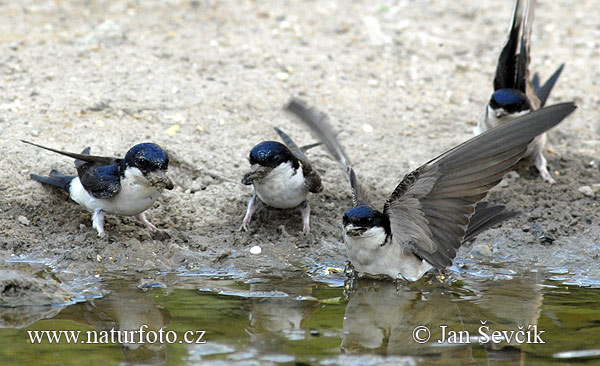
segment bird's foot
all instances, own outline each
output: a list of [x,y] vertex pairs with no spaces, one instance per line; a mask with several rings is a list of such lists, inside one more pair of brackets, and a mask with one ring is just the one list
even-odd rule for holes
[[149,221],[146,217],[144,212],[134,216],[136,217],[136,218],[144,223],[152,233],[158,231],[158,228]]
[[102,238],[106,236],[106,234],[104,230],[104,218],[105,214],[104,211],[100,210],[95,210],[92,216],[92,220],[93,228],[97,230],[98,234],[98,237]]
[[557,182],[555,181],[550,173],[547,168],[547,161],[541,152],[540,152],[536,155],[535,160],[535,165],[541,176],[544,180],[550,184],[553,184]]

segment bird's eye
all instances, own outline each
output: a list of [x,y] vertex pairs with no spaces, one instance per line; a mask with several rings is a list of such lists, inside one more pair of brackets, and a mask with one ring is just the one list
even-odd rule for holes
[[275,154],[277,155],[274,155],[273,160],[275,161],[279,161],[281,157],[279,154]]
[[373,224],[374,223],[374,219],[372,217],[368,217],[367,219],[367,223],[369,224]]

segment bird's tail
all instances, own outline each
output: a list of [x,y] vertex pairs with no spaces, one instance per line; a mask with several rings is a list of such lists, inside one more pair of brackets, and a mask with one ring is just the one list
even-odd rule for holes
[[505,211],[505,206],[501,205],[497,206],[489,206],[489,202],[479,202],[475,208],[475,212],[471,218],[469,225],[467,228],[464,240],[465,242],[474,239],[476,235],[499,223],[516,216],[520,213],[519,212],[513,211]]
[[42,183],[47,184],[58,187],[68,192],[71,182],[75,177],[73,176],[67,176],[53,169],[47,177],[31,174],[30,175],[31,178]]
[[561,64],[549,79],[547,80],[543,86],[540,86],[540,81],[538,73],[535,73],[532,80],[532,84],[534,89],[535,94],[536,94],[540,101],[540,107],[544,106],[552,90],[564,67],[564,64]]

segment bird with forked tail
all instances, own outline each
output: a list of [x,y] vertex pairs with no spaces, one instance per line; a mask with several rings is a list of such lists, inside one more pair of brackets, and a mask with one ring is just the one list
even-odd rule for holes
[[[478,124],[474,130],[477,135],[487,130],[536,110],[544,106],[554,85],[562,72],[564,64],[560,65],[544,85],[540,86],[539,75],[535,74],[532,80],[529,80],[530,42],[534,10],[535,0],[515,0],[510,28],[508,37],[499,57],[494,80],[494,91]],[[542,133],[534,139],[523,158],[532,159],[542,178],[551,184],[556,182],[547,169],[547,161],[543,154],[543,150],[546,143],[546,134]]]
[[145,224],[152,231],[158,230],[146,217],[144,212],[151,207],[158,198],[163,189],[173,190],[174,185],[167,175],[169,160],[167,153],[159,146],[153,143],[144,143],[136,145],[129,150],[123,159],[118,158],[90,155],[90,147],[86,148],[79,154],[54,149],[26,141],[21,141],[28,144],[76,159],[75,164],[77,171],[77,176],[67,176],[55,170],[51,171],[48,177],[31,174],[31,178],[42,183],[58,187],[68,192],[71,198],[92,213],[92,223],[99,236],[105,236],[104,221],[105,214],[112,214],[128,216],[134,216]]

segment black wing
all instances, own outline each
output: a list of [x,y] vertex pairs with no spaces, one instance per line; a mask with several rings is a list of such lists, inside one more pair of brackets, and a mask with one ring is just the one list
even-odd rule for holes
[[565,65],[563,62],[552,75],[545,83],[543,86],[540,86],[539,75],[535,73],[532,80],[532,84],[534,89],[535,94],[536,94],[540,101],[540,107],[544,106],[557,80],[561,74]]
[[353,205],[370,205],[368,197],[365,190],[360,184],[357,179],[353,169],[347,156],[334,134],[332,129],[325,114],[319,112],[313,108],[309,108],[305,103],[293,97],[284,108],[287,111],[298,117],[317,137],[324,145],[332,156],[338,161],[347,177],[351,186],[353,193]]
[[44,149],[76,159],[75,163],[78,173],[79,178],[84,188],[95,198],[109,198],[114,196],[119,192],[121,187],[120,182],[121,171],[119,163],[123,160],[118,158],[89,155],[90,149],[89,147],[83,150],[80,154],[62,151],[40,145],[27,141],[21,140],[22,142]]
[[[318,174],[312,167],[310,162],[304,153],[303,149],[298,147],[294,141],[284,132],[280,129],[274,126],[274,129],[280,137],[284,143],[292,153],[296,159],[298,159],[302,165],[302,171],[305,178],[305,184],[310,192],[315,193],[320,193],[323,189],[320,176]],[[307,147],[309,148],[313,146]]]
[[517,67],[515,79],[515,89],[519,90],[527,94],[527,85],[529,78],[528,72],[528,67],[530,60],[530,43],[534,14],[535,0],[527,0],[523,10],[522,19],[522,25],[520,45],[520,50],[517,59]]
[[[80,181],[88,193],[94,197],[104,199],[113,197],[120,192],[121,186],[120,182],[121,178],[121,165],[117,162],[106,165],[86,161],[82,159],[76,159],[75,163]],[[90,147],[86,147],[80,154],[85,157],[89,155],[90,151]]]
[[104,199],[113,197],[120,192],[121,186],[120,182],[121,176],[121,170],[119,164],[104,165],[92,163],[85,163],[77,169],[79,178],[83,186],[90,195],[96,198]]
[[523,6],[520,0],[515,0],[509,34],[506,42],[499,56],[494,83],[494,90],[497,90],[505,88],[515,88],[516,68],[516,61],[515,56],[517,52],[522,23]]
[[505,173],[513,169],[515,165],[522,157],[533,138],[559,123],[577,107],[572,103],[563,103],[539,110],[487,131],[450,150],[422,166],[406,176],[391,195],[385,204],[384,211],[389,217],[393,241],[410,249],[435,267],[442,268],[450,265],[467,234],[467,230],[477,202],[484,198],[489,190],[501,181]]
[[109,157],[97,156],[87,154],[83,153],[86,151],[89,152],[89,148],[84,150],[81,154],[74,153],[58,150],[40,145],[28,141],[22,140],[22,142],[44,149],[60,154],[89,163],[96,163],[106,165],[118,163],[123,159]]

